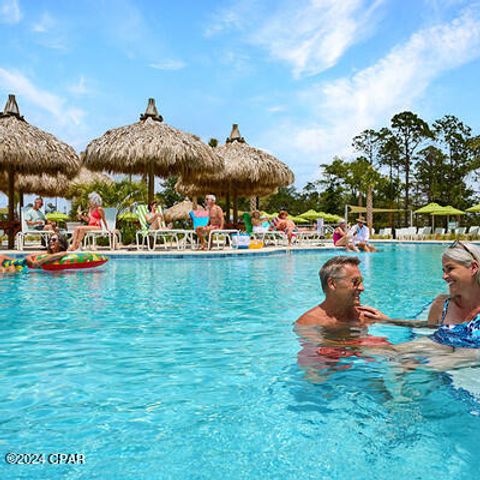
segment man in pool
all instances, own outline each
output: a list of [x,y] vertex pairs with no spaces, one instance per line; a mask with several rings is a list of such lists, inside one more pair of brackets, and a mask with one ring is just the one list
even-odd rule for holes
[[347,323],[369,324],[373,321],[363,313],[371,308],[360,305],[360,295],[364,290],[363,279],[359,268],[360,258],[351,256],[335,256],[330,259],[321,267],[320,278],[322,289],[325,294],[325,299],[322,303],[307,311],[296,321],[296,325],[317,325],[325,327],[332,327]]

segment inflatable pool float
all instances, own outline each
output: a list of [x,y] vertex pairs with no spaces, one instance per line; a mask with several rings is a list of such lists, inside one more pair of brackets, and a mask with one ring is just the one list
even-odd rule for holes
[[[108,257],[100,254],[87,252],[80,252],[76,253],[70,253],[66,255],[59,260],[40,266],[39,268],[49,271],[54,271],[76,269],[82,269],[98,267],[104,264],[108,261]],[[45,255],[39,255],[35,258],[38,260],[40,259]]]

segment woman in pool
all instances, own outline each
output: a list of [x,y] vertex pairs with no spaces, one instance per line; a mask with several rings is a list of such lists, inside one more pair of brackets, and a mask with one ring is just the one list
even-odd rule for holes
[[[22,259],[16,259],[2,255],[0,255],[0,273],[15,273],[21,271],[26,267],[33,268],[38,268],[45,264],[59,260],[69,253],[67,252],[68,246],[68,240],[63,235],[55,234],[48,239],[47,254],[36,254],[29,255]],[[37,260],[38,255],[42,256]]]
[[355,246],[354,246],[352,241],[349,236],[346,221],[343,219],[341,219],[338,224],[334,231],[333,236],[333,242],[335,247],[339,247],[344,248],[348,250],[359,252],[359,249]]
[[87,225],[82,225],[75,228],[72,239],[72,243],[69,250],[77,250],[80,246],[83,239],[89,231],[98,230],[102,229],[102,221],[105,226],[108,229],[104,211],[102,207],[102,200],[99,194],[95,192],[91,192],[88,196],[89,204],[88,215],[80,214],[79,218],[87,222]]
[[[472,243],[456,241],[445,251],[442,257],[443,279],[447,282],[449,289],[449,295],[439,295],[432,303],[427,321],[405,321],[404,325],[438,328],[432,335],[392,347],[396,351],[402,354],[426,355],[429,360],[429,365],[438,368],[450,368],[479,361],[480,345],[480,248]],[[376,310],[370,308],[363,314],[378,321],[388,321],[388,318]]]

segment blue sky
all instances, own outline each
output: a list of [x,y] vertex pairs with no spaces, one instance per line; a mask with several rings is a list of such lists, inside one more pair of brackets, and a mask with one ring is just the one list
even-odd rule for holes
[[479,134],[480,22],[480,2],[451,0],[245,0],[241,1],[65,0],[0,0],[0,109],[4,105],[8,93],[16,93],[22,114],[32,123],[58,136],[81,151],[90,140],[103,134],[107,129],[135,122],[145,108],[148,97],[154,97],[167,124],[196,134],[206,141],[213,136],[224,142],[233,123],[239,123],[241,132],[250,144],[271,152],[294,169],[298,186],[319,177],[318,167],[336,155],[349,157],[352,137],[364,129],[385,127],[393,114],[408,108],[430,122],[446,114],[456,114]]

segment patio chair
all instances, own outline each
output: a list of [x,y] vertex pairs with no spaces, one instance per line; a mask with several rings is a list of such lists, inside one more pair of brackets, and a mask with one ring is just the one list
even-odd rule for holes
[[393,228],[385,228],[384,231],[384,236],[386,236],[390,238],[393,238],[392,229]]
[[40,238],[40,242],[46,244],[50,235],[55,232],[50,231],[46,231],[31,229],[27,225],[25,217],[27,212],[31,207],[23,207],[20,212],[21,224],[21,231],[17,233],[16,237],[17,249],[22,251],[25,245],[27,236]]
[[83,243],[86,248],[90,248],[94,250],[97,248],[97,239],[106,237],[108,240],[109,249],[114,250],[116,249],[118,244],[121,243],[121,234],[116,228],[117,208],[104,208],[106,224],[106,226],[102,224],[101,229],[89,231],[85,236]]
[[438,228],[435,228],[434,235],[437,236],[445,235],[445,228],[440,227],[436,227]]
[[470,239],[474,239],[478,238],[480,230],[480,226],[470,226],[468,231],[467,236]]
[[425,240],[426,237],[431,234],[431,227],[424,227],[421,229],[419,229],[419,233],[417,235],[417,239],[421,240]]
[[[141,226],[141,229],[136,232],[136,242],[137,250],[141,250],[146,246],[149,251],[155,250],[158,245],[166,249],[170,246],[174,246],[178,249],[185,248],[188,244],[193,242],[193,232],[189,230],[177,229],[167,229],[164,220],[160,222],[161,228],[157,230],[152,230],[149,225],[146,219],[148,211],[147,206],[143,204],[137,205],[136,213]],[[159,211],[163,214],[160,206]],[[183,235],[182,239],[179,235]]]
[[455,234],[456,236],[465,235],[466,233],[466,227],[458,227],[456,228],[455,229]]

